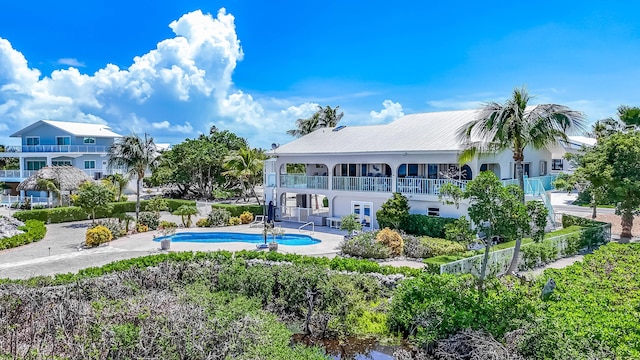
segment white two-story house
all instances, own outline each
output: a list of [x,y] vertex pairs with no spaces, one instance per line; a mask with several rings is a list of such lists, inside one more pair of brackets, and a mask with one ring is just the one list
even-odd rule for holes
[[[321,217],[326,225],[335,225],[340,217],[354,213],[366,226],[377,227],[375,213],[394,192],[399,192],[408,197],[412,213],[449,217],[466,215],[467,208],[463,203],[459,207],[444,204],[438,197],[440,185],[450,182],[462,187],[482,171],[491,171],[506,182],[515,182],[515,167],[511,152],[507,151],[460,164],[458,158],[462,148],[456,136],[457,130],[477,116],[477,110],[411,114],[388,124],[367,126],[342,126],[320,129],[282,146],[274,147],[271,158],[265,162],[265,203],[271,202],[277,207],[275,217],[305,222]],[[567,144],[555,144],[547,149],[525,149],[526,196],[544,200],[551,210],[546,191],[551,189],[553,176],[563,170],[562,158]],[[327,197],[328,205],[323,214],[317,214],[317,198]]]
[[0,180],[15,189],[15,185],[28,177],[34,172],[46,166],[74,166],[81,169],[94,179],[99,179],[112,173],[114,171],[107,169],[108,159],[108,150],[115,140],[123,136],[113,132],[107,125],[45,120],[40,120],[14,133],[10,136],[21,138],[21,145],[15,146],[6,146],[0,157],[10,157],[19,159],[19,170],[0,170]]

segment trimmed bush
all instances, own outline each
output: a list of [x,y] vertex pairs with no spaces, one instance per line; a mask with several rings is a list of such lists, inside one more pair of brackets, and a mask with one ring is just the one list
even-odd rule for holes
[[139,215],[138,223],[135,225],[145,225],[151,230],[156,230],[159,225],[159,216],[156,214],[152,212],[141,212]]
[[399,256],[403,251],[404,244],[402,236],[396,231],[392,230],[388,228],[384,228],[377,233],[376,238],[376,242],[380,243],[390,248],[392,256]]
[[209,226],[217,227],[224,226],[228,224],[231,217],[231,214],[227,209],[213,208],[211,212],[209,213],[207,218],[209,222]]
[[454,222],[458,219],[452,218],[437,217],[418,214],[409,214],[401,226],[401,229],[407,233],[419,236],[427,236],[437,238],[445,238],[446,235],[445,230],[445,226]]
[[101,220],[96,221],[95,225],[89,228],[94,228],[98,226],[103,226],[110,230],[111,234],[112,234],[114,239],[125,235],[126,233],[125,229],[122,223],[117,220],[113,219],[107,219]]
[[340,247],[343,254],[365,258],[382,259],[390,258],[392,255],[392,251],[388,246],[376,241],[376,232],[365,232],[349,238],[347,238],[341,242]]
[[209,227],[210,225],[210,223],[208,219],[206,218],[201,218],[196,221],[196,226],[199,227]]
[[85,242],[87,246],[95,247],[103,243],[107,243],[113,239],[113,236],[111,232],[108,228],[99,225],[93,228],[87,230],[86,235]]
[[264,214],[264,209],[262,205],[250,204],[246,205],[240,204],[213,204],[211,209],[222,209],[227,210],[230,214],[230,216],[239,217],[243,212],[247,211],[253,214],[260,215]]
[[24,231],[24,233],[15,235],[11,237],[5,238],[0,239],[0,250],[8,249],[13,248],[34,242],[38,241],[44,238],[47,230],[43,222],[38,220],[29,219],[25,221],[25,225],[18,228],[20,230]]
[[407,237],[407,241],[405,243],[405,254],[410,257],[417,258],[426,258],[444,255],[460,255],[465,253],[466,249],[462,244],[444,239],[427,237]]
[[240,218],[238,217],[231,217],[228,224],[232,226],[236,225],[240,225],[242,222]]
[[244,211],[239,217],[241,221],[242,224],[248,224],[252,222],[254,218],[254,214],[248,211]]

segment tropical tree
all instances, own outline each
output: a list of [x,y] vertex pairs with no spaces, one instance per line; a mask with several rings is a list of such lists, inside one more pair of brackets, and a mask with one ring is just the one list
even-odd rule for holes
[[[458,138],[462,142],[464,149],[460,156],[460,162],[466,162],[483,155],[489,155],[508,150],[512,150],[519,187],[524,191],[524,173],[523,169],[524,151],[526,147],[541,149],[553,144],[560,140],[568,141],[566,133],[570,131],[583,131],[585,118],[583,113],[572,110],[565,106],[553,104],[541,104],[529,107],[530,95],[525,87],[514,89],[512,97],[503,104],[495,102],[488,102],[480,110],[476,119],[465,125],[458,130]],[[524,192],[520,201],[524,203]]]
[[61,192],[59,188],[59,184],[55,179],[50,179],[38,178],[36,185],[36,190],[46,191],[55,195],[58,201],[58,205],[62,207],[62,201]]
[[108,208],[110,201],[113,196],[113,192],[109,190],[106,186],[90,181],[84,182],[86,183],[81,184],[78,192],[74,200],[74,204],[80,207],[86,211],[91,215],[92,223],[95,223],[95,213],[97,209]]
[[140,209],[140,191],[142,180],[148,168],[152,170],[157,167],[159,155],[155,144],[153,138],[145,134],[143,139],[134,133],[133,135],[123,137],[117,140],[109,149],[108,154],[109,158],[108,163],[109,167],[112,167],[124,169],[129,176],[136,176],[136,222],[138,221]]
[[115,187],[117,191],[116,196],[116,198],[118,202],[122,201],[123,194],[125,189],[129,182],[129,178],[128,177],[118,173],[114,173],[116,174],[108,175],[107,180],[111,182]]
[[223,175],[234,177],[238,179],[242,190],[242,197],[246,196],[250,191],[260,205],[260,200],[255,191],[256,182],[260,179],[259,175],[262,171],[265,155],[263,151],[259,149],[254,149],[247,147],[245,147],[238,150],[232,151],[229,155],[224,158],[224,168],[228,170],[223,173]]
[[[502,104],[495,102],[488,102],[480,110],[476,119],[465,125],[458,130],[458,137],[464,147],[459,160],[464,163],[476,157],[511,150],[513,155],[518,183],[521,190],[520,200],[524,205],[524,173],[523,169],[524,151],[526,147],[541,149],[553,144],[560,140],[567,141],[567,131],[583,131],[585,127],[585,117],[583,113],[572,110],[565,106],[554,104],[541,104],[529,107],[530,96],[526,87],[514,89],[512,96]],[[518,258],[522,239],[518,238],[514,251],[514,259]]]
[[173,213],[173,215],[177,215],[181,216],[182,223],[184,227],[190,227],[192,223],[192,221],[191,217],[195,215],[199,214],[199,212],[196,206],[190,205],[181,205],[180,207],[176,209]]
[[330,105],[325,107],[318,106],[318,110],[310,117],[306,119],[298,119],[296,122],[296,129],[288,130],[287,134],[297,137],[301,137],[310,133],[320,128],[329,127],[335,127],[344,116],[344,112],[338,112],[339,105],[332,109]]

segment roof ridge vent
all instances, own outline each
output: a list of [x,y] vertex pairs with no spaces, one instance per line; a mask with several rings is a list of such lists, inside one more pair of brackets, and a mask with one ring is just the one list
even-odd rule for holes
[[332,131],[336,132],[341,130],[345,128],[347,126],[343,125],[342,125],[335,127]]

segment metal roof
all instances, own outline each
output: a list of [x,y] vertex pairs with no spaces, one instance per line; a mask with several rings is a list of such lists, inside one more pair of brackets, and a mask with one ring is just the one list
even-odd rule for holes
[[108,137],[106,138],[122,137],[122,135],[116,133],[111,130],[109,126],[102,124],[94,124],[86,123],[70,122],[47,120],[41,120],[22,129],[11,135],[11,137],[21,137],[23,133],[31,130],[44,124],[48,124],[75,136],[96,137]]
[[389,124],[362,126],[346,126],[340,129],[336,128],[322,128],[277,148],[276,153],[286,155],[354,153],[415,152],[451,151],[458,151],[462,149],[456,137],[457,130],[475,118],[478,110],[463,110],[461,111],[451,111],[413,114],[402,117]]

